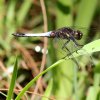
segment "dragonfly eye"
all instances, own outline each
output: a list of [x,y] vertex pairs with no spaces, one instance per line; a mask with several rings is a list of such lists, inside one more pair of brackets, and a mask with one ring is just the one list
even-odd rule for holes
[[74,35],[75,39],[80,40],[82,38],[83,34],[81,31],[77,30],[77,32],[76,30]]

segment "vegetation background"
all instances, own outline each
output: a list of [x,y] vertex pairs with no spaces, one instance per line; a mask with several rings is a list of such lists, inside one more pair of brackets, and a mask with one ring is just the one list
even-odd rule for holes
[[[14,66],[16,55],[18,55],[18,72],[16,69],[17,75],[15,88],[12,96],[8,97],[15,99],[18,94],[34,77],[54,63],[60,58],[61,53],[57,52],[61,48],[54,48],[54,42],[49,39],[41,37],[23,38],[17,38],[11,35],[15,32],[31,32],[35,33],[44,32],[60,28],[66,26],[74,26],[79,28],[84,34],[84,38],[82,39],[82,43],[85,44],[96,39],[100,38],[100,0],[0,0],[0,100],[5,100],[7,95],[7,91],[9,90],[10,82]],[[100,100],[100,53],[96,51],[92,56],[93,65],[90,64],[91,61],[89,57],[85,55],[77,59],[81,69],[76,68],[79,67],[71,60],[67,60],[54,68],[50,71],[45,74],[35,83],[31,86],[22,98],[22,100],[49,100],[47,99],[54,100]],[[16,63],[15,64],[17,67]]]

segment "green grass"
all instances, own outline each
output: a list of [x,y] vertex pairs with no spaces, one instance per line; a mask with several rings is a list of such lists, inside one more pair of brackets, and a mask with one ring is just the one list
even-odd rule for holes
[[17,73],[18,63],[18,58],[16,56],[16,61],[15,62],[12,76],[9,89],[7,96],[7,99],[5,100],[11,100],[13,96],[14,88],[16,84]]
[[[43,41],[44,40],[39,37],[40,38],[16,38],[12,36],[12,33],[17,32],[15,31],[22,32],[43,32],[43,15],[41,10],[41,6],[39,1],[34,1],[20,0],[22,1],[14,0],[6,0],[2,1],[2,0],[0,2],[0,19],[1,17],[0,26],[0,68],[0,74],[2,83],[0,85],[1,88],[5,88],[5,82],[11,85],[10,86],[7,96],[7,100],[13,98],[13,91],[15,83],[16,76],[15,71],[14,73],[15,78],[12,78],[11,83],[9,83],[9,77],[5,75],[6,73],[4,69],[9,70],[13,64],[15,57],[16,54],[20,55],[19,60],[20,58],[19,63],[21,63],[18,72],[19,70],[18,81],[19,79],[18,84],[25,88],[18,94],[17,98],[21,98],[24,93],[31,87],[33,89],[32,85],[36,82],[38,78],[44,74],[44,76],[42,77],[44,81],[47,86],[47,88],[43,91],[45,96],[50,96],[48,97],[54,96],[57,100],[61,99],[84,100],[90,100],[91,97],[95,100],[100,97],[99,95],[100,91],[96,88],[100,88],[99,84],[100,84],[99,78],[100,72],[100,60],[98,51],[100,51],[100,45],[99,47],[100,42],[99,37],[100,39],[100,33],[97,29],[93,33],[89,30],[91,26],[98,27],[99,27],[100,9],[98,0],[44,0],[46,7],[47,16],[48,20],[48,31],[60,28],[66,26],[74,26],[81,31],[86,36],[82,38],[82,44],[86,44],[85,46],[78,51],[78,53],[74,52],[72,57],[70,56],[64,60],[65,59],[57,60],[62,57],[61,53],[57,52],[55,52],[62,48],[59,48],[55,49],[52,41],[49,41],[48,46],[49,53],[48,54],[46,61],[46,68],[43,72],[38,75],[31,81],[30,77],[32,77],[33,79],[34,69],[33,71],[34,65],[30,66],[26,63],[28,63],[30,59],[26,60],[27,56],[27,53],[29,53],[31,57],[35,62],[38,67],[38,69],[40,69],[41,55],[42,54],[38,53],[38,57],[40,57],[40,59],[35,55],[33,54],[37,54],[34,50],[35,46],[38,45],[42,44],[43,47],[42,43],[39,44],[38,40]],[[94,63],[94,67],[90,68],[94,71],[90,72],[88,72],[92,70],[87,69],[86,65],[89,67],[88,63],[90,59],[86,56],[89,54],[92,55],[92,59]],[[73,58],[73,55],[78,61],[79,65],[81,66],[81,70],[77,70],[78,64],[75,63],[70,59],[69,58]],[[87,40],[88,35],[91,39],[91,43],[87,44],[88,38]],[[24,85],[22,85],[27,83],[29,84],[24,87]],[[31,69],[31,74],[27,74]],[[17,66],[17,60],[14,65]],[[25,73],[24,73],[20,70],[25,70]],[[28,52],[24,54],[24,50]],[[87,29],[81,29],[82,27]],[[16,43],[20,45],[20,47],[16,44]],[[22,80],[19,80],[21,76]],[[29,97],[30,99],[30,95],[26,95]],[[4,68],[1,67],[2,64]],[[30,80],[27,80],[27,76],[28,78]],[[89,93],[86,95],[87,91]],[[2,94],[4,94],[3,91]],[[95,93],[93,92],[96,91]]]

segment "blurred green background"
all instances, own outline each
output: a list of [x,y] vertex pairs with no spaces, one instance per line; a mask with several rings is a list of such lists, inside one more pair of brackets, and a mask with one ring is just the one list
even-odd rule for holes
[[[19,65],[16,85],[16,89],[20,90],[30,81],[38,74],[41,68],[41,63],[43,59],[43,54],[42,52],[44,48],[44,44],[47,40],[41,37],[21,38],[17,38],[12,35],[12,33],[19,32],[26,32],[39,33],[48,31],[60,28],[66,26],[72,26],[76,28],[81,30],[84,34],[84,38],[82,39],[82,43],[85,44],[89,42],[100,38],[100,0],[0,0],[0,92],[0,100],[4,100],[7,98],[1,93],[7,94],[7,90],[5,90],[9,88],[10,81],[10,77],[11,77],[16,55],[19,55],[18,60],[19,58],[18,63]],[[71,60],[69,60],[61,64],[53,69],[42,77],[40,84],[37,91],[38,95],[36,94],[30,93],[32,94],[27,94],[27,98],[23,97],[23,100],[30,100],[35,99],[33,100],[47,99],[47,100],[51,98],[54,100],[100,100],[100,54],[99,52],[92,54],[92,59],[92,61],[88,54],[77,59],[80,66],[79,70],[77,64]],[[44,61],[45,68],[49,67],[51,65],[61,58],[61,53],[56,51],[59,51],[59,47],[55,49],[54,44],[54,42],[49,39],[48,40],[46,62]],[[47,19],[47,23],[45,23],[44,13],[42,11],[42,2],[44,1]],[[36,89],[36,88],[36,83],[28,90],[32,92]],[[38,94],[43,94],[43,95],[48,97],[48,99],[44,98],[40,95]],[[18,92],[14,91],[14,99],[18,93]],[[39,51],[36,51],[36,48],[39,48]],[[93,63],[92,65],[90,64],[91,60]],[[44,27],[46,26],[47,28]]]

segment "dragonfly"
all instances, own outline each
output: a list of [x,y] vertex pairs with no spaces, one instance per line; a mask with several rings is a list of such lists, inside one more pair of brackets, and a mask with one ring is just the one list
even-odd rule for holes
[[[61,40],[59,41],[63,43],[61,44],[61,43],[57,45],[62,45],[59,47],[61,47],[61,51],[59,50],[63,55],[65,57],[61,57],[63,58],[70,57],[68,56],[73,56],[71,59],[78,65],[79,68],[79,65],[77,61],[74,57],[74,56],[71,54],[75,52],[78,53],[77,50],[78,50],[83,47],[83,45],[78,43],[77,41],[81,40],[83,36],[83,33],[79,30],[74,29],[69,27],[64,27],[60,28],[56,30],[51,31],[43,33],[37,33],[39,34],[35,33],[22,33],[18,32],[11,34],[14,35],[16,37],[41,37],[56,38],[57,40]],[[74,46],[75,49],[75,47],[78,48],[73,51],[71,50],[73,49],[69,49],[70,46],[71,47],[70,45],[69,42],[70,43],[71,41]],[[92,62],[92,58],[90,57],[89,57],[91,62]],[[64,52],[65,53],[62,53],[62,49]],[[64,41],[64,42],[61,41],[65,40]],[[68,52],[69,53],[66,52],[67,50]],[[68,45],[69,44],[69,46],[68,48]]]
[[55,38],[62,39],[60,40],[64,39],[65,41],[62,47],[62,49],[66,49],[69,53],[68,55],[72,53],[71,52],[68,48],[67,46],[70,41],[71,41],[76,45],[74,46],[80,47],[84,46],[80,44],[75,40],[79,40],[82,39],[83,33],[81,31],[73,29],[69,27],[63,27],[61,28],[56,30],[43,33],[34,34],[36,33],[32,34],[34,33],[18,33],[20,32],[16,33],[13,33],[14,36],[19,37],[42,37]]

